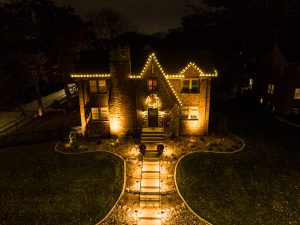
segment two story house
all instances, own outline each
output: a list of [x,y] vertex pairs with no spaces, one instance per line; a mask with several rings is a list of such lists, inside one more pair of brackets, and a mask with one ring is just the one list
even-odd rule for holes
[[160,51],[153,53],[139,54],[137,58],[130,51],[128,47],[119,47],[111,50],[109,54],[109,62],[108,71],[100,71],[97,73],[80,73],[72,74],[71,77],[77,81],[79,90],[79,97],[82,132],[83,136],[96,137],[113,135],[124,136],[136,131],[140,131],[144,127],[148,127],[155,128],[159,127],[164,128],[165,133],[177,135],[206,135],[208,131],[210,100],[211,79],[217,77],[217,72],[213,67],[210,61],[208,52],[194,50]]

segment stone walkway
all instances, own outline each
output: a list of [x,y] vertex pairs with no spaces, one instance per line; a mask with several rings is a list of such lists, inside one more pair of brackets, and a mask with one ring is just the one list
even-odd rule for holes
[[[130,225],[161,224],[170,225],[185,224],[212,225],[192,211],[192,210],[180,195],[175,181],[177,163],[186,155],[196,152],[217,153],[231,154],[240,151],[244,148],[245,144],[240,138],[232,134],[219,138],[210,136],[196,137],[189,137],[179,138],[175,140],[166,139],[164,142],[164,151],[163,156],[157,157],[157,152],[153,152],[157,145],[147,146],[148,151],[144,157],[141,155],[136,140],[132,139],[104,139],[99,143],[95,141],[82,141],[81,144],[90,152],[94,152],[103,151],[113,153],[124,160],[124,185],[122,193],[116,203],[106,217],[97,224],[110,225]],[[60,141],[55,148],[56,151],[66,154],[86,154],[86,152],[70,152],[65,148],[66,144]]]
[[160,172],[160,158],[157,151],[153,145],[146,144],[146,152],[143,158],[143,162],[141,170],[140,193],[140,211],[138,219],[138,225],[157,225],[161,224],[161,211],[160,213],[161,198],[160,189],[161,191]]
[[110,224],[147,225],[157,225],[166,224],[170,225],[183,224],[212,225],[193,213],[181,199],[177,192],[174,180],[174,173],[176,164],[179,158],[187,153],[182,150],[189,148],[185,143],[180,146],[176,146],[178,143],[168,141],[165,143],[164,155],[161,157],[157,157],[157,150],[155,153],[156,144],[147,144],[148,153],[147,150],[144,158],[140,156],[138,146],[134,145],[129,146],[120,153],[116,145],[111,150],[118,154],[127,154],[125,158],[127,171],[126,178],[126,188],[120,199],[114,207],[109,215],[98,223],[106,225]]
[[141,140],[141,144],[143,144],[147,147],[145,153],[143,157],[143,161],[141,170],[140,191],[140,204],[138,220],[138,225],[160,225],[162,217],[161,212],[161,187],[160,172],[161,174],[160,158],[158,155],[157,144],[163,144],[164,140],[164,128],[151,128],[145,127],[142,131]]

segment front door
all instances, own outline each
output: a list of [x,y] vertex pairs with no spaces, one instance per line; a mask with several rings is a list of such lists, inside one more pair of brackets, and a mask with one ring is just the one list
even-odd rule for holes
[[158,109],[156,108],[148,108],[148,122],[149,127],[158,127]]

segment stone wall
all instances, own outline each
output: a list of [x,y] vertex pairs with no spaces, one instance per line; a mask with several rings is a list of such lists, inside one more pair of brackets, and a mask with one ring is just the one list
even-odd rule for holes
[[110,133],[120,136],[125,136],[128,131],[135,129],[137,124],[136,107],[135,89],[134,84],[129,78],[131,70],[130,66],[130,54],[128,48],[118,48],[111,51],[111,61],[110,65],[111,83],[109,101],[110,125]]

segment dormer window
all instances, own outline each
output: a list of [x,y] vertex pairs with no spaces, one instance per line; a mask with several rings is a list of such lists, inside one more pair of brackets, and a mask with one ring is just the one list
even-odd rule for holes
[[150,78],[152,79],[148,79],[147,82],[147,87],[149,91],[157,91],[158,87],[158,80],[154,78]]
[[200,80],[198,79],[183,79],[182,82],[181,93],[199,93],[200,91]]

